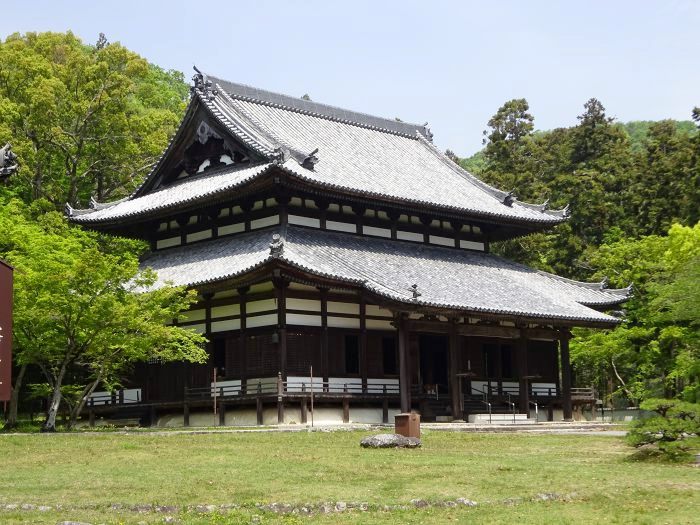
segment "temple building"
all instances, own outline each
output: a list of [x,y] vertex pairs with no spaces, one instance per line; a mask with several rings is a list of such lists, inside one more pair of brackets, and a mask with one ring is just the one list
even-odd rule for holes
[[157,271],[159,287],[169,283],[196,288],[201,301],[177,323],[207,335],[209,364],[149,363],[138,368],[119,393],[97,393],[89,408],[96,413],[147,411],[151,420],[189,422],[192,416],[212,413],[213,403],[221,424],[308,421],[312,390],[316,419],[385,422],[395,412],[419,411],[425,420],[465,419],[492,411],[571,419],[573,403],[592,400],[589,389],[572,390],[569,348],[570,329],[576,326],[610,328],[620,321],[604,312],[628,298],[629,290],[607,289],[604,283],[582,283],[523,266],[489,253],[491,243],[546,230],[566,220],[569,212],[521,202],[511,193],[491,187],[457,165],[434,146],[428,127],[377,117],[241,85],[197,73],[184,120],[154,169],[132,196],[110,204],[92,202],[88,210],[66,209],[71,221],[88,228],[148,241],[150,249],[141,264]]

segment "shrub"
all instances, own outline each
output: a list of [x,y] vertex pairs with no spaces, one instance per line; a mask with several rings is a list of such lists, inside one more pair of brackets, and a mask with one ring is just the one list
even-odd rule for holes
[[628,435],[629,444],[639,449],[643,456],[655,456],[678,461],[689,459],[690,451],[698,447],[698,437],[700,433],[700,404],[668,399],[649,399],[640,405],[641,410],[652,412],[652,415],[634,422]]

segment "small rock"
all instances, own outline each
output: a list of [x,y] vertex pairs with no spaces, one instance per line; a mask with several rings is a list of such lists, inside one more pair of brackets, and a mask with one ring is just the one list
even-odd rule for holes
[[62,522],[58,522],[57,525],[93,525],[90,523],[83,522],[69,521],[60,521]]
[[464,498],[458,498],[456,501],[457,504],[460,504],[466,506],[473,507],[477,506],[477,502]]
[[378,434],[363,438],[360,443],[362,447],[367,448],[414,448],[422,446],[419,438],[409,438],[396,434]]
[[536,495],[534,499],[537,501],[553,501],[557,500],[562,499],[561,495],[557,493],[541,493]]
[[52,510],[52,508],[51,506],[41,505],[37,507],[37,510],[41,512],[47,512]]
[[334,511],[334,505],[330,503],[325,503],[321,505],[320,504],[319,509],[318,509],[320,513],[326,514],[331,513]]
[[458,503],[454,501],[449,501],[449,500],[441,503],[441,506],[448,508],[452,508],[457,507]]
[[22,509],[20,510],[34,510],[36,509],[36,505],[30,504],[22,504],[20,508]]
[[7,510],[14,510],[18,509],[19,505],[15,504],[6,504],[4,508]]
[[163,518],[163,522],[166,523],[176,523],[177,521],[175,517],[171,516],[166,516]]
[[417,508],[424,508],[429,506],[429,504],[427,501],[420,499],[412,499],[411,502],[412,505]]
[[137,505],[133,506],[131,510],[135,512],[143,513],[150,512],[153,510],[153,506],[149,504],[140,504],[142,505]]
[[347,504],[344,502],[337,502],[335,506],[335,510],[338,512],[344,512],[347,508]]

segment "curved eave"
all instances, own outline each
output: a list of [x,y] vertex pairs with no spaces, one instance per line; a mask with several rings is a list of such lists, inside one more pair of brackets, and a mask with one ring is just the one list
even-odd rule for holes
[[[172,213],[185,211],[197,206],[208,205],[233,197],[234,192],[244,191],[248,187],[260,182],[266,177],[272,177],[277,168],[289,177],[305,186],[324,190],[344,197],[388,203],[401,207],[410,206],[418,213],[434,213],[452,216],[464,220],[481,220],[492,223],[521,227],[527,233],[550,227],[565,221],[565,218],[537,221],[518,219],[471,209],[440,205],[422,200],[397,198],[390,195],[367,191],[359,191],[353,188],[323,182],[304,173],[304,169],[291,159],[283,164],[260,163],[264,168],[250,177],[214,192],[203,193],[196,197],[179,201],[175,203],[117,216],[104,218],[90,218],[93,213],[111,208],[125,201],[124,199],[108,204],[99,204],[93,209],[74,209],[67,206],[66,213],[71,221],[78,224],[93,226],[111,226],[132,224],[160,217]],[[223,172],[228,172],[227,167],[222,169],[183,180],[180,184],[195,183],[204,179],[218,176]],[[172,185],[164,190],[178,187]],[[148,194],[137,198],[145,198]],[[135,200],[133,197],[125,200]]]

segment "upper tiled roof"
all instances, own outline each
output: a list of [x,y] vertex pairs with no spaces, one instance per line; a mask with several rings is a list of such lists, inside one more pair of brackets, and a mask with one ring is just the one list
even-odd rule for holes
[[[542,206],[526,204],[510,198],[507,193],[489,186],[461,168],[436,148],[427,127],[384,119],[232,83],[208,76],[212,86],[195,88],[192,104],[202,104],[234,137],[268,160],[280,162],[291,175],[313,185],[376,199],[432,207],[483,218],[512,222],[524,225],[555,224],[565,219],[566,211],[551,211]],[[77,222],[98,222],[119,219],[121,211],[115,209],[113,213],[88,218],[94,211],[75,212]],[[303,159],[317,149],[317,161],[312,169],[303,166]],[[144,191],[138,191],[128,199],[134,201],[134,213],[137,213]],[[196,186],[204,196],[210,192],[204,183]],[[216,184],[213,175],[207,183]],[[170,206],[180,204],[175,199]]]
[[68,213],[74,222],[87,224],[113,221],[117,219],[125,219],[138,215],[145,215],[173,207],[177,205],[190,204],[198,202],[206,203],[212,198],[229,191],[253,179],[271,167],[273,163],[262,163],[250,166],[225,168],[211,173],[202,173],[184,179],[145,195],[141,197],[124,199],[115,203],[111,206],[97,205],[91,210],[75,210],[68,208]]
[[[598,285],[566,280],[487,254],[330,232],[291,227],[277,228],[152,253],[143,260],[142,265],[153,268],[158,274],[158,287],[169,281],[176,285],[199,286],[239,276],[274,259],[269,246],[274,232],[282,235],[283,249],[279,260],[311,274],[357,285],[388,299],[420,307],[432,306],[476,313],[487,313],[608,325],[618,323],[617,319],[588,307],[612,306],[626,300],[630,290],[607,290]],[[417,283],[420,296],[415,301],[410,287]]]

